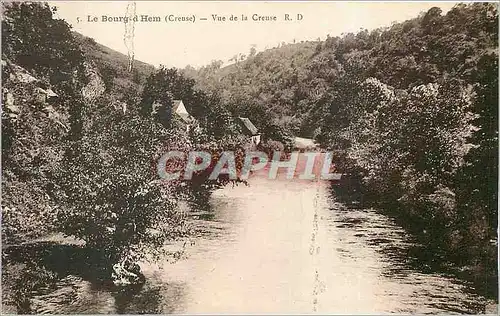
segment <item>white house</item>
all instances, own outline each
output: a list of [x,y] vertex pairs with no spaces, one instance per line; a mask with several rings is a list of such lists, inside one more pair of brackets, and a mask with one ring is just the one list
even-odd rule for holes
[[191,128],[195,121],[195,120],[188,112],[184,105],[182,100],[173,100],[172,109],[172,113],[173,115],[177,115],[186,126],[186,132],[189,132]]
[[187,111],[182,101],[183,100],[173,100],[172,111],[173,114],[177,114],[181,119],[183,121],[187,124],[189,124],[191,123],[193,118],[191,116]]
[[[182,123],[186,126],[186,132],[190,132],[189,131],[193,123],[195,123],[195,119],[191,116],[184,105],[182,100],[173,100],[171,112],[173,117],[175,116],[179,118]],[[161,105],[160,103],[156,102],[153,105],[153,113],[156,113]]]
[[244,134],[251,137],[252,143],[256,145],[260,143],[261,138],[261,134],[257,128],[255,126],[248,118],[244,117],[238,117],[238,119],[242,128]]

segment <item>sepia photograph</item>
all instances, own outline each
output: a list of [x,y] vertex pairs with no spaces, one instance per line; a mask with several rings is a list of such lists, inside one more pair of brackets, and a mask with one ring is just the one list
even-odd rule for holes
[[387,314],[435,314],[498,315],[499,282],[498,207],[499,2],[412,1],[1,1],[1,314],[293,314],[352,315]]

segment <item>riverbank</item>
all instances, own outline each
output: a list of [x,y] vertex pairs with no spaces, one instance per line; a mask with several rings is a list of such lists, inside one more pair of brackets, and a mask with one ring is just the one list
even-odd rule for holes
[[431,222],[420,216],[415,212],[411,212],[403,207],[398,203],[381,203],[383,199],[362,192],[367,191],[355,180],[349,183],[344,182],[331,188],[338,200],[354,208],[374,208],[379,212],[393,219],[395,223],[409,232],[421,246],[415,251],[408,255],[411,260],[416,260],[424,271],[438,271],[454,275],[459,278],[471,283],[477,293],[489,298],[498,304],[498,244],[493,241],[487,244],[467,243],[458,244],[450,242],[452,231],[444,222],[438,220]]

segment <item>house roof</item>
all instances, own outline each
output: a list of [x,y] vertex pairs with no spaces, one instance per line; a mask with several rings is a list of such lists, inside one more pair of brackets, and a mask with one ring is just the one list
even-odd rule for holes
[[46,94],[45,95],[49,98],[54,98],[59,96],[53,91],[53,90],[49,88],[50,89],[45,89],[38,87],[34,90],[40,93]]
[[189,114],[185,113],[177,113],[177,115],[181,118],[183,122],[188,123],[190,123],[191,122],[191,118]]
[[[193,118],[192,117],[187,111],[184,106],[182,100],[173,100],[172,107],[172,112],[177,114],[181,119],[184,123],[188,124],[192,122]],[[178,111],[180,106],[182,106],[183,111]]]
[[[174,115],[178,116],[181,120],[183,122],[187,124],[191,124],[192,122],[196,120],[188,113],[184,107],[182,100],[173,100],[171,114]],[[159,107],[161,107],[161,103],[157,101],[153,103],[152,108],[153,113],[157,112]],[[183,111],[178,111],[181,104],[183,108]]]
[[179,106],[183,103],[182,100],[173,100],[172,107],[173,112],[176,112]]
[[50,97],[58,97],[58,96],[53,90],[49,88],[49,89],[46,90],[46,92],[49,98]]
[[238,117],[238,119],[239,119],[246,130],[248,132],[253,136],[259,134],[259,132],[257,128],[255,126],[248,118],[242,117]]

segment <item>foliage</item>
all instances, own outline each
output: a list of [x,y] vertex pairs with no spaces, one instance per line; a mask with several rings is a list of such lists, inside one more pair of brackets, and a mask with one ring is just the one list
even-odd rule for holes
[[[263,148],[288,148],[293,135],[315,138],[323,147],[334,150],[338,167],[361,178],[364,193],[376,204],[407,218],[413,228],[431,234],[452,252],[468,254],[471,262],[494,266],[494,250],[488,241],[496,238],[498,191],[498,15],[496,5],[489,3],[458,4],[445,15],[435,7],[416,18],[384,28],[347,34],[320,41],[284,45],[257,54],[254,49],[246,59],[236,56],[234,64],[224,68],[219,60],[197,71],[162,68],[157,69],[136,61],[137,72],[127,72],[127,58],[71,31],[67,22],[53,18],[54,9],[43,3],[5,3],[2,23],[3,59],[10,65],[19,65],[40,80],[33,83],[17,83],[10,75],[14,67],[3,67],[3,94],[12,96],[14,103],[7,102],[2,113],[3,213],[3,241],[15,242],[42,234],[53,227],[86,240],[89,244],[106,252],[111,261],[140,256],[144,249],[157,250],[168,239],[184,234],[183,218],[176,208],[179,193],[186,185],[180,182],[158,183],[155,162],[167,150],[209,150],[215,159],[209,169],[198,173],[188,187],[194,194],[231,182],[226,177],[207,182],[207,177],[223,150],[235,150],[241,154],[243,138],[234,117],[248,117],[264,134]],[[109,93],[90,103],[80,93],[86,83],[85,56],[95,60]],[[172,100],[181,100],[196,121],[187,136],[171,112]],[[53,88],[60,98],[51,105],[36,99],[34,91],[40,86]],[[117,100],[127,102],[126,114],[112,106]],[[152,117],[155,102],[162,105]]]
[[2,53],[9,57],[12,61],[35,73],[38,76],[48,77],[51,83],[55,84],[72,79],[74,69],[79,68],[83,55],[78,44],[74,39],[69,26],[64,20],[51,18],[56,9],[55,7],[51,8],[46,3],[12,2],[4,5],[4,13],[2,21]]
[[[178,74],[176,70],[161,69],[150,76],[143,90],[137,85],[144,71],[131,74],[127,86],[120,82],[123,70],[104,58],[89,63],[79,46],[89,49],[99,45],[89,40],[79,43],[81,38],[71,32],[69,26],[63,21],[52,18],[54,9],[43,3],[13,3],[5,5],[3,39],[7,46],[2,57],[8,63],[3,69],[4,84],[2,93],[8,101],[2,114],[3,136],[2,160],[3,164],[2,190],[5,194],[2,203],[3,226],[2,235],[4,241],[14,243],[31,239],[56,231],[84,240],[88,246],[103,254],[109,270],[106,276],[111,276],[111,267],[116,264],[132,271],[134,261],[149,254],[160,255],[166,240],[176,238],[186,233],[185,216],[177,206],[183,186],[179,181],[161,182],[157,174],[157,162],[160,156],[170,150],[188,151],[203,143],[212,144],[215,152],[238,147],[239,133],[228,112],[215,94],[206,94],[193,88],[194,82]],[[191,134],[186,134],[185,128],[176,128],[167,117],[151,116],[147,109],[156,101],[161,101],[165,113],[174,98],[183,100],[191,113],[201,120]],[[41,100],[37,91],[52,87],[60,97],[54,101]],[[36,77],[32,83],[17,82],[20,71]],[[198,190],[206,191],[206,177],[197,175]],[[214,184],[221,185],[228,183],[228,179],[218,179]],[[106,94],[92,89],[100,89],[102,84],[107,86]]]
[[66,232],[85,240],[87,244],[106,251],[113,261],[131,254],[142,255],[148,251],[157,251],[168,240],[186,233],[182,223],[183,218],[176,210],[176,200],[173,194],[173,183],[160,185],[157,180],[155,161],[168,145],[183,144],[182,137],[154,122],[134,114],[120,115],[112,108],[107,107],[103,104],[85,117],[89,123],[82,138],[69,145],[78,149],[78,155],[65,160],[65,166],[54,178],[57,185],[58,203],[64,206],[58,214],[58,223]]
[[117,71],[113,68],[109,66],[105,65],[101,67],[100,74],[105,85],[106,90],[110,92],[113,87],[114,76],[115,78],[117,74]]
[[[51,186],[50,175],[60,167],[65,151],[63,144],[68,136],[68,132],[72,126],[69,114],[74,107],[80,87],[85,84],[78,72],[81,68],[81,53],[72,37],[69,26],[64,21],[52,19],[52,10],[48,5],[41,3],[9,3],[3,5],[2,34],[3,45],[2,58],[5,63],[2,68],[2,91],[4,103],[2,114],[2,189],[4,193],[2,201],[2,240],[7,243],[14,243],[38,237],[54,230],[55,222],[55,213],[58,207],[51,197]],[[41,89],[52,88],[59,96],[58,100],[49,103],[45,99]],[[19,77],[32,77],[31,83]],[[37,74],[36,78],[30,74]]]
[[218,94],[214,93],[206,93],[195,88],[195,81],[186,77],[175,68],[168,69],[162,66],[159,70],[153,73],[147,78],[146,83],[141,96],[141,113],[145,116],[149,116],[153,111],[152,105],[155,103],[161,104],[161,108],[156,111],[159,119],[168,125],[172,117],[171,111],[173,100],[182,100],[188,112],[196,119],[206,135],[204,141],[199,134],[197,142],[208,141],[211,139],[221,139],[231,135],[234,136],[240,132],[231,114],[226,108]]
[[[317,139],[326,146],[343,150],[346,163],[345,170],[356,170],[362,174],[366,193],[372,196],[377,203],[392,209],[397,208],[404,216],[408,216],[417,230],[430,232],[434,240],[453,251],[460,250],[467,254],[472,264],[486,263],[485,254],[490,252],[490,240],[496,238],[497,216],[498,108],[497,103],[498,91],[497,37],[498,15],[493,6],[486,4],[458,5],[443,17],[438,9],[432,9],[418,18],[395,25],[385,31],[362,32],[339,39],[328,39],[319,55],[329,54],[334,48],[335,58],[341,62],[341,70],[316,103],[317,112],[327,113],[316,130]],[[485,266],[495,266],[490,262]]]
[[259,147],[261,147],[259,149],[266,153],[269,157],[270,158],[272,158],[274,152],[283,152],[285,147],[284,146],[281,142],[273,140],[268,140],[262,142]]
[[[264,135],[274,133],[272,125],[278,125],[289,133],[297,132],[298,121],[293,121],[300,106],[300,101],[304,95],[306,73],[303,67],[314,52],[314,46],[312,42],[306,42],[293,45],[287,45],[256,54],[251,53],[247,59],[224,68],[220,68],[221,63],[215,62],[195,72],[191,69],[184,70],[185,74],[195,79],[198,86],[207,91],[220,93],[222,103],[226,105],[229,112],[234,116],[248,117]],[[284,139],[275,139],[279,141],[284,141]]]
[[[239,162],[238,166],[241,168],[243,156],[240,145],[244,142],[239,128],[231,115],[222,102],[220,97],[215,93],[206,93],[195,88],[194,81],[186,77],[175,68],[169,69],[162,67],[148,78],[141,97],[141,114],[146,117],[151,117],[152,105],[156,102],[161,104],[153,113],[154,118],[166,126],[184,129],[185,125],[172,112],[173,99],[182,100],[188,112],[194,116],[195,120],[189,130],[188,139],[189,149],[193,151],[203,151],[212,153],[212,163],[208,168],[195,174],[192,179],[184,189],[191,189],[193,194],[208,187],[215,188],[233,181],[225,177],[220,177],[214,181],[207,180],[223,151],[233,151],[239,153],[235,156]],[[189,154],[186,149],[185,154]]]

